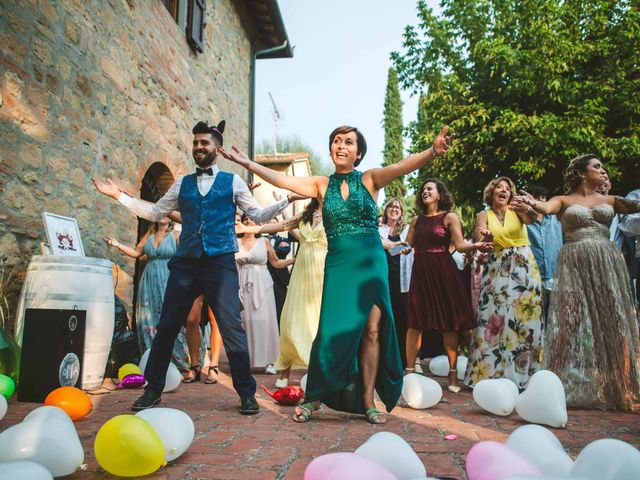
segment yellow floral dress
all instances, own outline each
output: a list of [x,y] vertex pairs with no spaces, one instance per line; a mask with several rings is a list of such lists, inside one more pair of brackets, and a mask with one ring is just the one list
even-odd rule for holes
[[500,223],[492,210],[487,209],[488,228],[494,234],[494,252],[490,254],[481,281],[477,313],[478,326],[474,331],[465,379],[465,383],[472,387],[481,380],[491,378],[508,378],[514,381],[519,388],[525,388],[531,375],[541,368],[542,340],[541,278],[531,250],[525,226],[515,212],[507,210],[504,225]]

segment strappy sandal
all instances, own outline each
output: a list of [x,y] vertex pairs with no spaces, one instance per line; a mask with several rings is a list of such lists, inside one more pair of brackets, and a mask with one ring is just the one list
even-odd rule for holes
[[204,381],[205,384],[214,384],[218,382],[218,373],[219,375],[218,365],[214,365],[216,366],[209,367],[206,378]]
[[302,411],[294,413],[292,418],[295,422],[299,423],[303,423],[307,422],[312,418],[312,414],[319,408],[312,403],[302,403],[298,408]]
[[190,365],[188,372],[188,376],[185,376],[182,381],[184,383],[193,383],[197,381],[200,381],[201,378],[200,365],[198,364],[194,365]]
[[381,412],[375,407],[370,407],[372,408],[367,409],[365,413],[368,422],[372,424],[382,424],[386,423],[385,415]]

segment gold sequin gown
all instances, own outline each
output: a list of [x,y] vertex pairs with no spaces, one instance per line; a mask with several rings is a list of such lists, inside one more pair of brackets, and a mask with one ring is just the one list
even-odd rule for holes
[[603,204],[592,209],[574,204],[566,209],[561,220],[566,241],[559,254],[555,276],[556,288],[552,294],[549,318],[546,333],[545,367],[559,375],[565,389],[568,407],[636,410],[640,399],[640,346],[638,325],[626,266],[620,253],[609,239],[609,227],[615,212],[610,205]]

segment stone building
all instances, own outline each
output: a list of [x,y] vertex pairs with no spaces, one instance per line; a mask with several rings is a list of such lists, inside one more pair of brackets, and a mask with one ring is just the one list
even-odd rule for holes
[[[40,252],[40,244],[45,238],[41,214],[45,211],[77,218],[86,255],[111,259],[119,266],[118,295],[131,302],[135,263],[114,250],[108,251],[102,237],[112,236],[134,246],[138,237],[138,221],[130,212],[95,191],[90,177],[111,178],[126,192],[152,201],[165,191],[176,176],[192,171],[191,128],[200,119],[216,122],[226,119],[225,144],[235,144],[250,151],[253,140],[253,89],[255,59],[290,57],[292,53],[276,0],[54,0],[3,0],[0,5],[0,254],[18,267],[14,290],[19,291],[21,278],[32,255]],[[232,166],[222,161],[220,168],[230,170]]]

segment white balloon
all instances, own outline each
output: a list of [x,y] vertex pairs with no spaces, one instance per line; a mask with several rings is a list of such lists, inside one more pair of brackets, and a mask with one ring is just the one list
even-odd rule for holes
[[440,376],[444,377],[448,376],[449,368],[449,363],[447,355],[440,355],[433,358],[429,363],[429,369],[432,374],[436,376]]
[[640,451],[624,441],[613,439],[601,439],[590,443],[582,450],[576,459],[569,475],[572,479],[577,477],[594,480],[640,479]]
[[169,462],[179,457],[188,449],[192,442],[195,434],[195,429],[193,421],[189,415],[181,410],[169,408],[154,408],[138,412],[136,415],[142,418],[150,424],[159,436],[165,449],[165,460]]
[[301,388],[306,392],[307,380],[307,376],[306,372],[302,378],[301,377],[300,384]]
[[431,407],[437,404],[442,397],[442,389],[439,383],[432,379],[418,374],[412,373],[405,376],[402,391],[402,395],[409,406],[415,409],[423,409]]
[[456,364],[457,372],[457,376],[458,380],[464,380],[467,366],[468,362],[468,358],[465,356],[459,356],[458,355]]
[[[568,480],[568,477],[564,476],[553,476],[543,475],[535,477],[527,476],[512,476],[506,477],[500,480],[558,480]],[[578,478],[572,478],[569,480],[587,480],[589,479],[582,478],[576,479]]]
[[53,478],[50,472],[43,466],[37,463],[29,461],[11,461],[13,462],[0,463],[0,480],[52,480]]
[[533,375],[529,381],[527,389],[518,396],[515,407],[518,415],[528,422],[548,425],[554,427],[563,427],[567,424],[568,416],[566,406],[566,400],[564,388],[560,379],[556,374],[548,370],[540,370]]
[[50,411],[40,412],[11,427],[0,433],[0,462],[5,462],[23,460],[35,462],[43,466],[55,477],[70,475],[83,465],[84,457],[84,452],[74,425],[68,417],[64,419],[59,415]]
[[488,379],[482,380],[475,385],[473,389],[473,399],[480,407],[494,414],[504,416],[508,415],[513,411],[519,393],[517,385],[511,380],[504,378],[498,379]]
[[383,466],[399,480],[409,480],[417,477],[424,478],[427,474],[425,466],[409,444],[401,437],[393,433],[384,431],[373,434],[366,442],[356,449],[354,453],[365,457]]
[[2,420],[6,414],[8,407],[7,401],[3,395],[0,395],[0,420]]
[[61,408],[54,406],[43,406],[35,409],[28,414],[24,417],[23,422],[29,420],[38,419],[42,419],[46,420],[51,419],[57,419],[76,429],[69,415],[63,410]]
[[[165,386],[162,392],[169,392],[175,390],[182,382],[182,376],[177,368],[174,364],[170,362],[168,367],[166,376],[165,381]],[[143,354],[140,360],[139,367],[144,374],[150,352],[151,349],[147,349]]]
[[183,377],[177,367],[173,363],[169,363],[169,367],[168,368],[164,387],[163,392],[170,392],[176,389],[181,385]]
[[505,445],[521,454],[539,467],[543,474],[553,476],[564,477],[568,476],[573,464],[573,460],[565,451],[560,441],[551,431],[544,427],[539,425],[524,425],[513,431],[507,439]]

